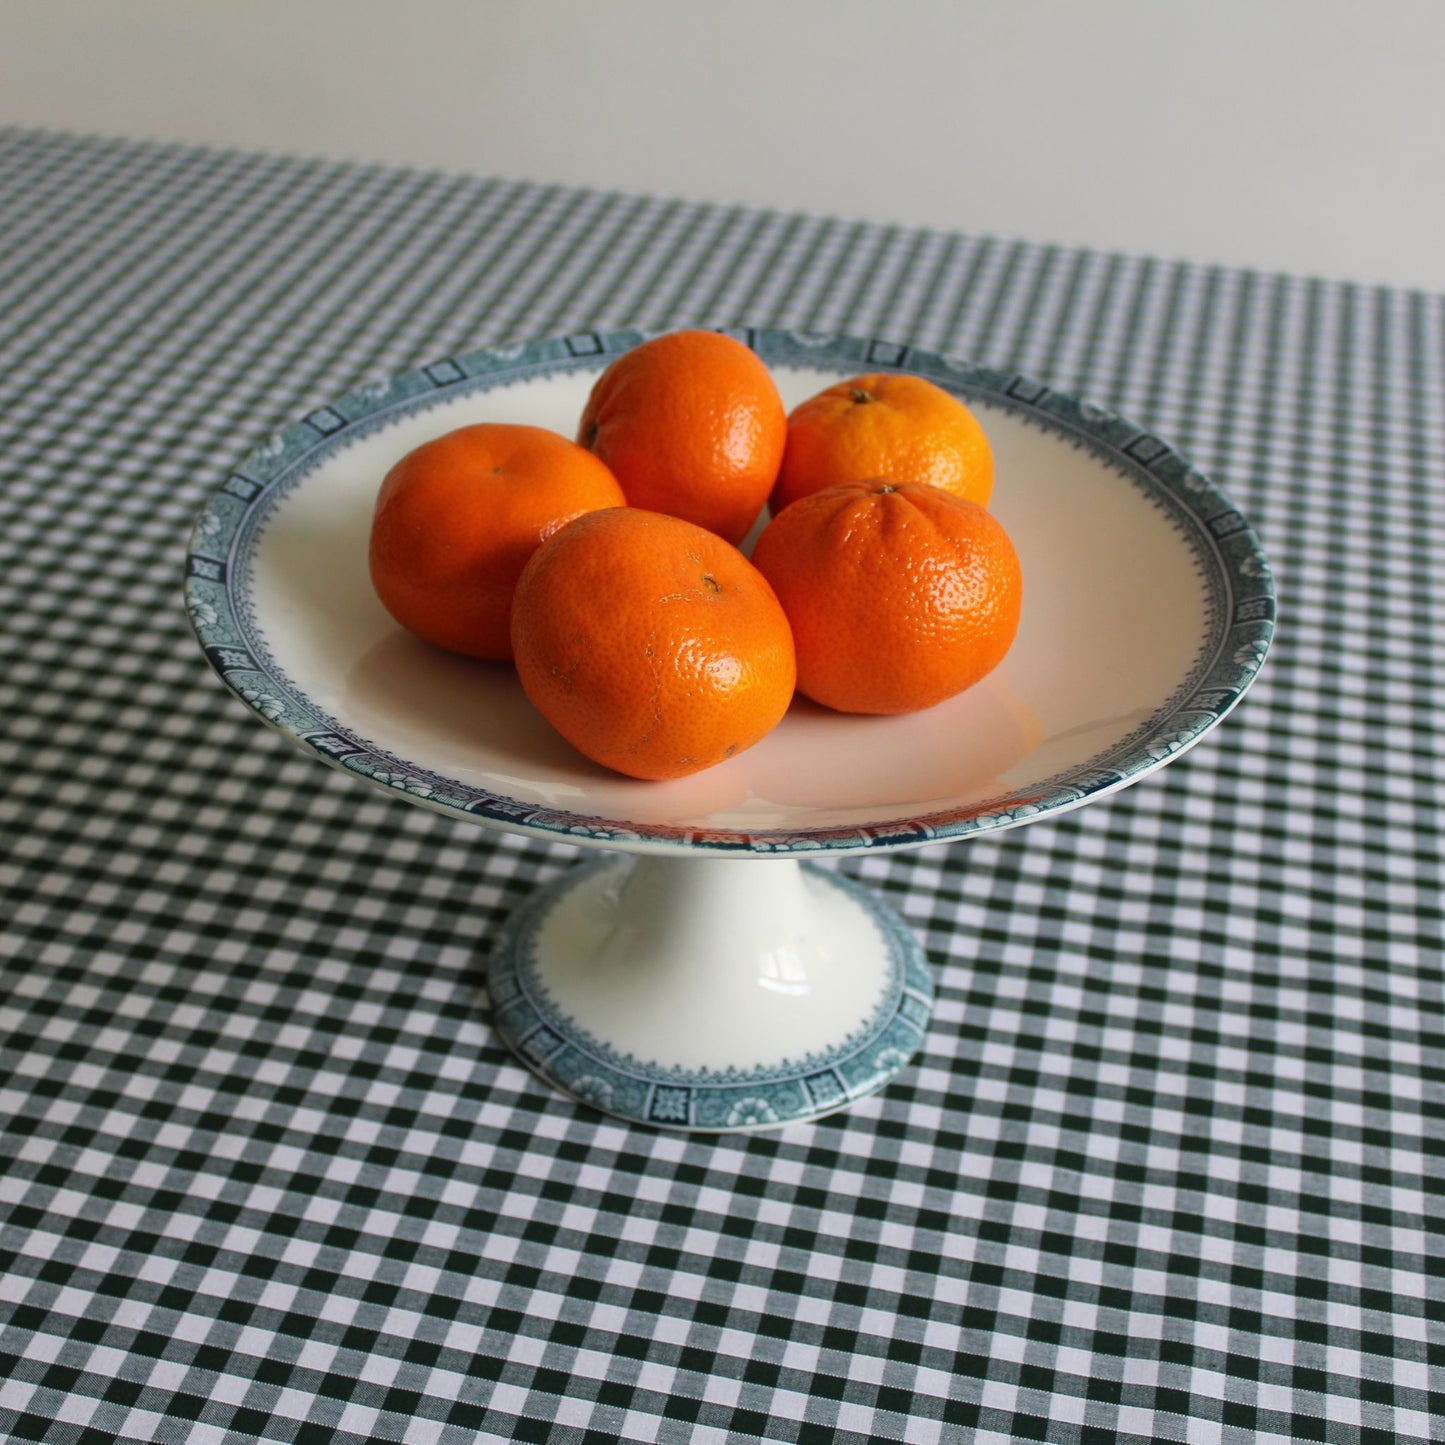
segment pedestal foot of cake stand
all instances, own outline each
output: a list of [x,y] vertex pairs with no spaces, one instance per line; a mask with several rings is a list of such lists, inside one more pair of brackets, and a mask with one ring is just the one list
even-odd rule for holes
[[932,979],[921,946],[901,918],[862,884],[793,859],[623,855],[583,865],[536,891],[508,920],[494,946],[487,985],[497,1027],[508,1044],[532,1069],[563,1092],[615,1116],[660,1127],[721,1132],[775,1127],[823,1116],[881,1088],[908,1062],[922,1040],[932,1009]]

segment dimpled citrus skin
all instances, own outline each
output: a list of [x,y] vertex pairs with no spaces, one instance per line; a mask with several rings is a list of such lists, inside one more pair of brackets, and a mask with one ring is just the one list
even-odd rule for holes
[[598,459],[559,434],[536,426],[481,422],[437,437],[412,450],[390,469],[379,491],[370,537],[369,564],[373,587],[396,622],[435,645],[474,657],[498,660],[510,659],[510,613],[513,589],[526,561],[542,540],[573,517],[594,509],[621,505],[625,498],[615,478]]
[[800,497],[837,483],[887,477],[897,481],[930,483],[986,507],[991,497],[994,478],[992,450],[981,424],[961,400],[924,378],[902,372],[861,375],[835,384],[795,407],[789,416],[785,453],[770,504],[774,516]]
[[978,682],[1002,660],[1017,633],[1022,603],[1022,580],[1016,551],[1000,523],[982,507],[932,486],[875,480],[840,484],[800,499],[771,520],[755,544],[752,561],[773,587],[789,619],[795,642],[799,691],[819,703],[844,712],[893,715],[930,707]]
[[766,364],[742,342],[717,332],[690,330],[667,334],[636,346],[612,362],[595,383],[578,426],[577,440],[604,461],[616,474],[630,505],[674,515],[704,527],[735,543],[741,542],[761,512],[777,477],[786,437],[786,411]]
[[794,691],[795,663],[789,626],[773,591],[740,551],[711,532],[679,519],[632,507],[593,512],[566,526],[535,552],[518,583],[511,625],[517,672],[528,698],[560,734],[591,760],[632,777],[654,780],[680,777],[719,763],[753,746],[783,718]]

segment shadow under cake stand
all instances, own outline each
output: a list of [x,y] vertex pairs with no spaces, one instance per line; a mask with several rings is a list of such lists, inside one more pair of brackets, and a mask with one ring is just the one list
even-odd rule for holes
[[821,1116],[879,1089],[910,1061],[928,1029],[933,992],[929,965],[912,930],[877,894],[829,866],[843,856],[951,842],[1053,816],[1107,795],[1178,757],[1225,717],[1261,668],[1273,629],[1270,571],[1249,523],[1215,486],[1154,435],[1026,379],[910,347],[857,338],[738,329],[772,368],[788,407],[838,379],[866,371],[905,370],[926,376],[967,400],[987,429],[996,455],[995,512],[1016,542],[1026,583],[1023,619],[1014,649],[991,677],[941,706],[902,718],[850,718],[797,700],[779,728],[755,748],[708,772],[662,784],[629,781],[583,760],[531,710],[510,667],[446,655],[398,630],[375,599],[366,570],[367,537],[379,479],[405,451],[447,430],[481,420],[527,422],[571,434],[595,375],[644,333],[592,332],[447,358],[320,406],[244,459],[200,511],[187,560],[187,602],[199,640],[216,671],[256,715],[316,757],[406,801],[482,825],[583,846],[597,855],[529,895],[492,941],[487,986],[497,1029],[520,1058],[564,1093],[632,1122],[711,1132],[768,1128]]

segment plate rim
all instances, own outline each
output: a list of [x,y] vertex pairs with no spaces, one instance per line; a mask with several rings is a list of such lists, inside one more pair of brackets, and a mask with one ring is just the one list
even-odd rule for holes
[[632,822],[529,803],[451,779],[394,756],[324,712],[270,655],[250,610],[248,563],[257,537],[286,495],[337,451],[395,422],[469,394],[559,373],[598,370],[626,350],[677,327],[587,330],[452,355],[360,387],[310,411],[251,450],[203,503],[187,546],[185,596],[194,632],[215,673],[255,715],[314,757],[419,805],[493,827],[579,843],[647,851],[737,853],[836,853],[890,850],[999,830],[1061,813],[1130,785],[1191,748],[1231,712],[1260,672],[1274,633],[1275,597],[1271,570],[1253,526],[1223,490],[1162,439],[1113,412],[1017,373],[906,343],[843,334],[733,325],[716,329],[744,341],[772,366],[843,371],[900,371],[922,375],[960,396],[1001,408],[1071,443],[1131,480],[1185,537],[1205,577],[1210,611],[1199,656],[1168,701],[1141,725],[1090,760],[1031,786],[962,806],[881,823],[744,829]]

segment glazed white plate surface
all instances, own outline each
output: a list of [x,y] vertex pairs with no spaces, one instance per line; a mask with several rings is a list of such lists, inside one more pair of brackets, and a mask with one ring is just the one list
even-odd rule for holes
[[[367,574],[367,540],[377,488],[389,467],[410,448],[451,428],[482,420],[529,422],[571,435],[599,369],[638,335],[597,336],[598,353],[576,359],[556,341],[450,360],[324,407],[244,462],[201,518],[192,547],[189,594],[195,625],[217,669],[253,709],[315,754],[425,805],[505,827],[645,850],[856,851],[913,844],[1016,823],[1073,806],[1138,778],[1196,741],[1229,711],[1263,661],[1273,617],[1268,570],[1249,526],[1216,488],[1158,441],[1119,419],[1027,383],[922,352],[902,352],[896,369],[920,371],[963,395],[984,423],[997,459],[993,511],[1014,538],[1026,591],[1019,637],[1001,667],[970,691],[929,711],[893,719],[843,716],[798,699],[779,728],[749,752],[693,777],[657,784],[624,779],[582,758],[533,711],[508,664],[479,663],[436,650],[398,629],[376,599]],[[841,377],[881,368],[880,343],[744,332],[770,364],[788,407]]]

